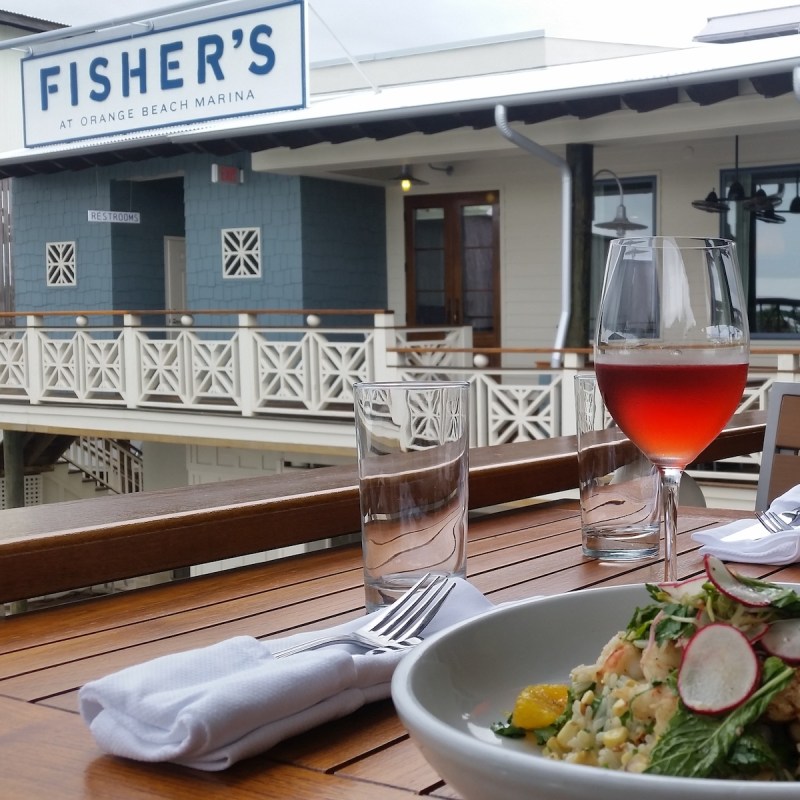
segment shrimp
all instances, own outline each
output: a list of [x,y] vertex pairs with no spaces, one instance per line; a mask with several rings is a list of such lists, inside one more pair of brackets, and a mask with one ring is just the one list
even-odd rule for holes
[[774,697],[767,708],[766,715],[769,720],[780,722],[800,721],[800,670],[796,669],[791,682]]
[[682,653],[673,641],[668,641],[661,645],[657,644],[654,640],[650,640],[642,653],[640,662],[642,673],[647,681],[658,681],[666,679],[671,672],[679,667]]
[[645,690],[634,697],[630,704],[630,710],[635,720],[644,723],[654,722],[653,732],[659,734],[665,730],[677,710],[678,698],[676,694],[665,685],[661,684]]
[[602,678],[608,675],[613,674],[630,677],[636,680],[641,680],[643,675],[640,663],[641,651],[631,643],[623,640],[618,634],[606,647],[601,655],[597,674]]

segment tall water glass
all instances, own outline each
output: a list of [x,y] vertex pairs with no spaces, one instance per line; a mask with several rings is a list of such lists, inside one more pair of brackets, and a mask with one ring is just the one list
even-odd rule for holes
[[361,383],[354,385],[354,394],[366,601],[368,611],[388,605],[427,572],[465,578],[467,553],[468,409],[469,384],[465,382],[426,382]]
[[598,383],[608,410],[621,429],[657,466],[661,475],[665,536],[665,580],[677,580],[676,544],[678,492],[682,472],[719,433],[738,407],[746,381],[749,357],[749,333],[745,300],[734,243],[725,239],[657,236],[616,239],[610,243],[595,339],[595,366]]

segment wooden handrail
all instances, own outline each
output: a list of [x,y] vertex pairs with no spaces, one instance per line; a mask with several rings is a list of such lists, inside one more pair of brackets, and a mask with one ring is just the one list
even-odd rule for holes
[[[0,511],[0,603],[94,585],[357,532],[361,528],[356,465],[349,465],[137,494],[106,497]],[[574,436],[476,448],[470,451],[470,508],[475,509],[575,488],[577,484],[577,456]],[[699,459],[706,462],[762,450],[766,412],[739,413]]]

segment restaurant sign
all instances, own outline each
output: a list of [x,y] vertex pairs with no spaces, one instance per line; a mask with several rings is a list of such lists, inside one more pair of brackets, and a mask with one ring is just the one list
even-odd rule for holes
[[121,37],[117,28],[109,31],[108,38],[72,37],[61,42],[63,49],[48,49],[22,59],[22,76],[25,147],[31,147],[111,135],[122,135],[166,126],[306,107],[306,57],[304,0],[288,0],[255,8],[251,0],[249,8],[201,20],[186,14],[164,17],[161,26],[145,33]]

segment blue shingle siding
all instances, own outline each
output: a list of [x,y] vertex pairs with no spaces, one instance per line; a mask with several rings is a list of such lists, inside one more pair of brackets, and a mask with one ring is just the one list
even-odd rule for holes
[[[164,307],[163,236],[186,236],[188,308],[309,308],[382,307],[387,304],[384,189],[334,181],[249,171],[247,153],[222,159],[199,155],[155,159],[100,168],[15,179],[13,197],[14,242],[13,251],[17,311],[56,309],[143,309]],[[259,227],[261,236],[261,276],[223,279],[221,229]],[[76,241],[77,287],[47,287],[45,269],[45,246],[47,241]],[[141,224],[94,223],[87,220],[88,209],[139,211]],[[243,168],[245,177],[243,184],[211,183],[211,166],[214,162]]]
[[302,178],[303,258],[303,306],[307,308],[384,308],[387,304],[385,193],[383,188],[318,179]]
[[[185,189],[186,211],[187,281],[189,306],[196,308],[224,308],[297,307],[302,305],[302,254],[299,211],[299,177],[246,172],[244,184],[211,184],[209,162],[207,170],[196,170],[186,177]],[[260,277],[223,278],[221,229],[260,227],[262,268]]]
[[[94,170],[75,173],[63,173],[15,180],[12,195],[13,242],[12,247],[16,310],[23,311],[58,309],[83,309],[106,308],[111,306],[111,285],[108,279],[108,256],[111,246],[110,226],[87,222],[88,209],[108,208],[108,184],[96,181]],[[46,282],[45,256],[47,242],[76,241],[77,282],[75,286],[47,287]]]
[[113,274],[113,307],[119,310],[165,309],[164,247],[163,236],[181,236],[185,234],[183,203],[183,179],[178,177],[154,181],[112,181],[111,186],[111,209],[139,211],[141,218],[140,224],[115,224],[110,226],[111,231]]

